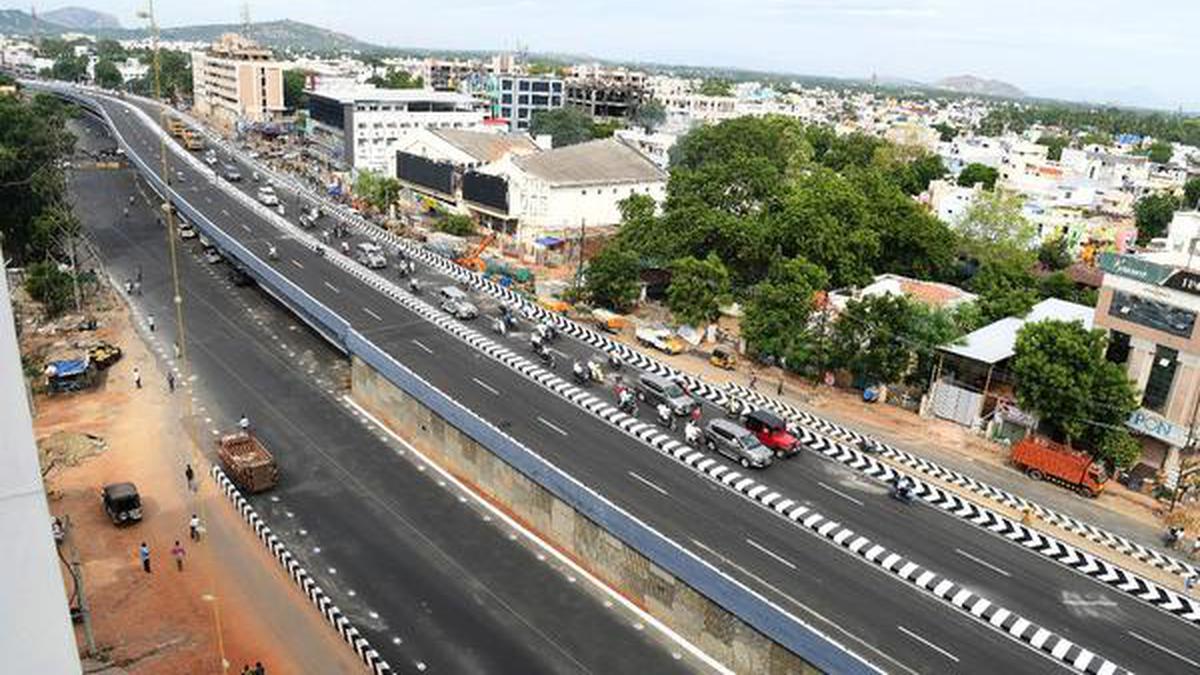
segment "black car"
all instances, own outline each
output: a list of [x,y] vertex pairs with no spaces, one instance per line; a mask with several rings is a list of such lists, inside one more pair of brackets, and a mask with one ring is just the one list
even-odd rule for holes
[[101,492],[103,508],[114,524],[118,525],[142,520],[142,507],[139,494],[135,485],[128,482],[110,484],[104,487]]
[[253,283],[253,279],[249,274],[245,268],[240,265],[232,265],[229,270],[228,275],[229,281],[236,286],[241,287],[247,286]]

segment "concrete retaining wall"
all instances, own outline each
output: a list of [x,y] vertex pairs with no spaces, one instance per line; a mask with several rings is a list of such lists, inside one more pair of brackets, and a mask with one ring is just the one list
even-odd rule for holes
[[797,655],[779,645],[651,561],[462,432],[384,378],[356,357],[352,364],[352,398],[462,481],[466,481],[600,578],[714,658],[739,673],[802,674],[821,672]]

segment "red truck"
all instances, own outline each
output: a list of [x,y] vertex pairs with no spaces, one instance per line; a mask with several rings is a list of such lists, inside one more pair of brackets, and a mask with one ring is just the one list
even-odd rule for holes
[[1011,461],[1014,465],[1024,470],[1029,477],[1035,480],[1046,480],[1059,483],[1070,487],[1083,496],[1091,498],[1102,492],[1109,478],[1103,465],[1085,452],[1072,449],[1043,437],[1030,435],[1012,447]]

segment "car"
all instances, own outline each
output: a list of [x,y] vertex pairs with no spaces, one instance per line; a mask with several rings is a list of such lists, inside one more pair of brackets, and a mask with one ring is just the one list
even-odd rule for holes
[[441,309],[447,313],[461,320],[467,320],[472,319],[478,316],[478,311],[474,304],[465,301],[453,300],[445,300],[441,305]]
[[198,237],[197,236],[196,230],[192,227],[190,223],[185,222],[181,222],[178,227],[178,231],[180,238],[186,240]]
[[218,161],[216,154],[210,151],[204,155],[204,161],[211,166],[217,165]]
[[444,286],[439,289],[439,294],[444,300],[460,302],[469,302],[469,296],[462,290],[455,286]]
[[672,411],[676,415],[682,416],[690,414],[700,404],[675,382],[667,378],[651,374],[643,374],[639,379],[635,388],[639,400],[655,405],[665,403]]
[[224,176],[228,181],[235,182],[241,181],[242,176],[239,170],[233,164],[226,164],[224,167]]
[[358,243],[356,247],[359,252],[365,254],[382,254],[382,249],[377,243],[367,241]]
[[772,462],[772,453],[751,431],[727,419],[717,418],[709,421],[704,430],[705,445],[711,451],[719,453],[737,462],[744,468],[767,468]]
[[676,355],[686,351],[688,345],[685,341],[673,335],[670,330],[663,328],[638,328],[635,332],[635,337],[640,344],[652,347],[669,355]]
[[113,524],[118,525],[140,521],[143,516],[142,506],[140,500],[140,496],[135,485],[129,482],[107,484],[101,491],[102,506]]
[[386,259],[383,255],[376,253],[368,253],[360,252],[356,257],[356,261],[370,269],[382,269],[387,267],[387,263]]
[[782,458],[795,455],[800,451],[800,445],[798,439],[789,431],[786,422],[770,411],[763,409],[757,409],[747,414],[743,419],[743,425],[754,434],[766,447],[774,452],[776,458]]
[[211,264],[216,264],[222,261],[222,257],[215,247],[204,247],[203,253],[203,257],[205,261]]
[[269,187],[261,187],[257,194],[257,200],[261,203],[268,206],[274,206],[280,203],[273,189]]

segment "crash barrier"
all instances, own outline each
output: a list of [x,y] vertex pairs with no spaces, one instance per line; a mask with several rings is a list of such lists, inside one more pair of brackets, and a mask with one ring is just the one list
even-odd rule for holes
[[346,616],[334,603],[261,518],[219,466],[213,465],[211,474],[218,487],[222,491],[254,533],[293,581],[327,621],[375,675],[387,675],[394,672],[382,657],[357,630]]
[[[879,671],[837,642],[734,581],[604,499],[416,376],[350,327],[348,323],[283,276],[226,233],[167,184],[128,145],[102,107],[87,98],[68,95],[98,113],[110,127],[133,164],[160,194],[166,195],[215,244],[255,273],[264,289],[279,295],[320,333],[379,372],[389,382],[404,391],[523,474],[642,555],[771,640],[822,671],[845,673],[875,673]],[[378,655],[354,629],[356,653]],[[331,604],[322,592],[323,603],[313,600],[328,619]],[[315,585],[305,572],[304,592]],[[349,626],[339,611],[336,615]]]

